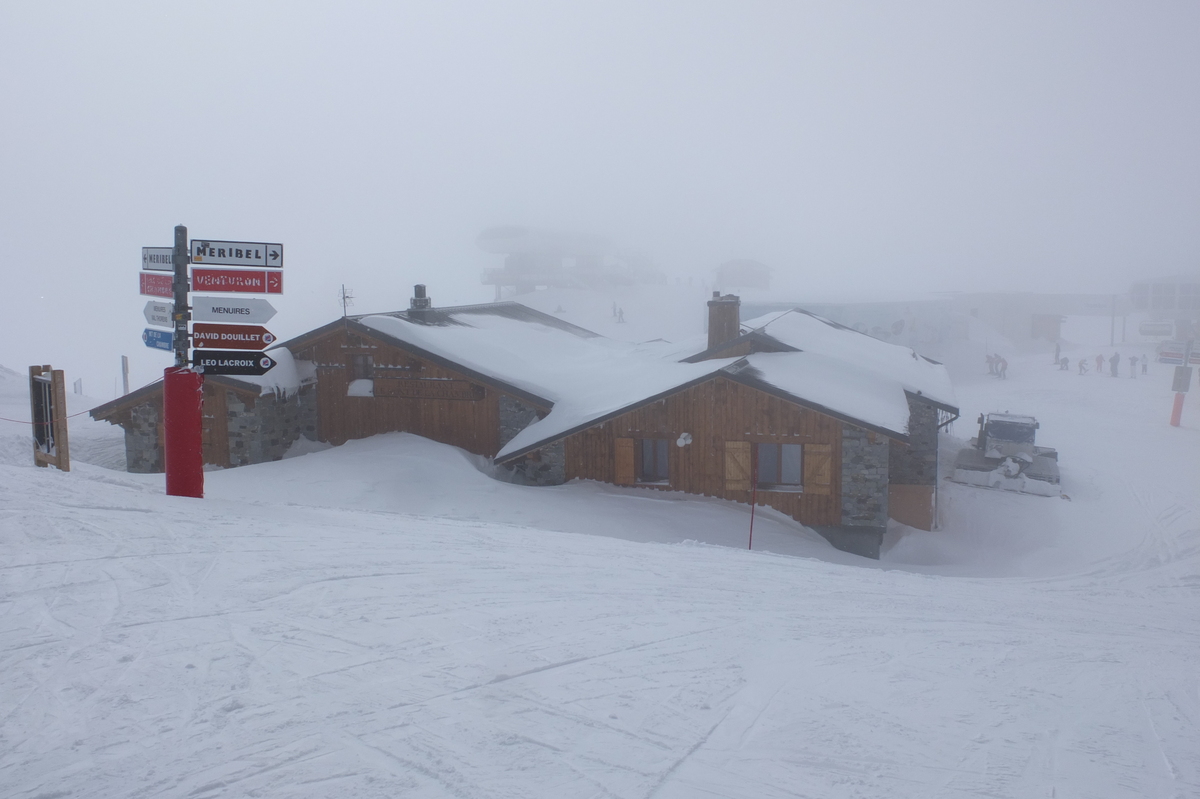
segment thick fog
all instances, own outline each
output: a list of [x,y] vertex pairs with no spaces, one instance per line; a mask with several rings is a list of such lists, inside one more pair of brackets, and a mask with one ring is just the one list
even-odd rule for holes
[[186,224],[193,236],[285,243],[285,284],[272,330],[287,338],[340,316],[339,285],[353,287],[359,312],[405,308],[413,282],[427,282],[436,303],[491,300],[479,273],[501,262],[473,242],[490,225],[515,224],[598,233],[644,254],[668,276],[706,280],[726,258],[753,258],[772,266],[780,300],[832,293],[894,296],[956,290],[1124,291],[1135,276],[1195,269],[1200,248],[1200,4],[1088,2],[1045,3],[267,3],[5,3],[0,16],[0,365],[55,364],[99,398],[111,397],[121,354],[132,356],[134,386],[154,378],[170,359],[141,345],[143,298],[136,293],[141,246],[169,246],[174,224]]

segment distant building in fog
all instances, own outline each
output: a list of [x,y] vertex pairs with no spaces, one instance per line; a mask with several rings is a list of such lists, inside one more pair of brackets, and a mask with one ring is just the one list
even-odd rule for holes
[[722,289],[770,289],[770,267],[760,262],[748,259],[737,259],[724,262],[716,269],[716,285]]
[[597,288],[605,286],[655,282],[664,282],[664,278],[645,257],[619,250],[608,240],[596,235],[539,229],[520,226],[500,226],[485,230],[476,239],[477,245],[486,252],[505,256],[503,268],[485,270],[481,278],[483,284],[496,286],[496,300],[500,301],[503,288],[511,288],[518,294],[528,293],[540,288]]

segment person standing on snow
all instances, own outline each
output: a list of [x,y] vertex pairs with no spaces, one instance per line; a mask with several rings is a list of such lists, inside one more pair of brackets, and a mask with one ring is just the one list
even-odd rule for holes
[[1135,355],[1131,355],[1129,358],[1130,364],[1130,375],[1131,379],[1136,379],[1137,371],[1137,366],[1139,358]]
[[1144,354],[1141,357],[1141,371],[1143,375],[1147,375],[1148,360],[1148,356]]
[[1000,378],[1006,379],[1007,363],[1006,359],[997,355],[998,363],[998,369],[997,373]]
[[996,374],[996,357],[992,354],[987,354],[986,359],[988,366],[988,372],[991,376]]
[[1119,376],[1119,368],[1120,358],[1119,353],[1114,353],[1109,360],[1111,369],[1111,376],[1115,378]]
[[1078,364],[1079,362],[1079,375],[1081,376],[1087,374],[1087,358],[1080,358]]
[[1103,370],[1104,359],[1101,353],[1096,356],[1096,370],[1098,374],[1102,374]]

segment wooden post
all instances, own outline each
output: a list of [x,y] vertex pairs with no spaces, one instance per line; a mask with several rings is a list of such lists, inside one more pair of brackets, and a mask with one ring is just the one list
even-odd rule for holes
[[63,370],[53,370],[50,365],[29,366],[30,384],[31,418],[33,429],[33,450],[35,466],[43,467],[54,466],[64,472],[70,472],[70,466],[65,379]]

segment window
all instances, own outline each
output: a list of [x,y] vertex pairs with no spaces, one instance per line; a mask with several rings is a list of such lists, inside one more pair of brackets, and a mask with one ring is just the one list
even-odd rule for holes
[[802,448],[801,444],[757,444],[755,448],[757,479],[757,485],[759,489],[800,491],[802,486],[803,463]]
[[669,446],[670,442],[665,439],[641,439],[636,441],[637,469],[637,482],[642,483],[669,483],[668,458]]
[[373,379],[373,356],[369,355],[351,355],[351,380],[366,379]]

